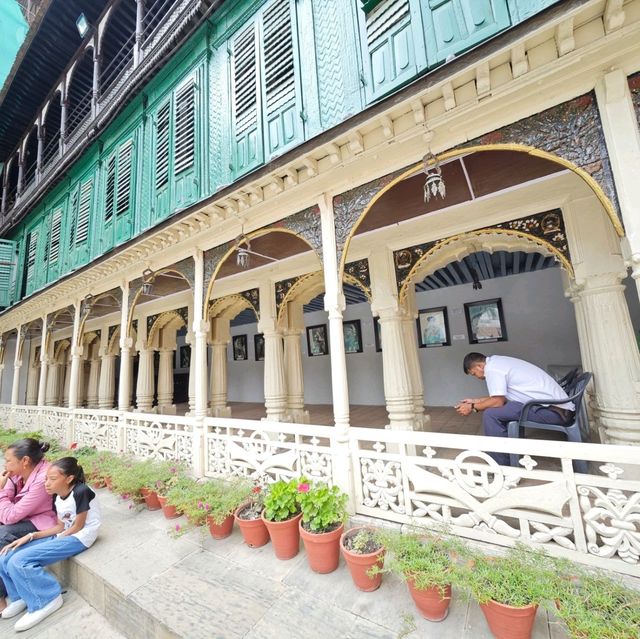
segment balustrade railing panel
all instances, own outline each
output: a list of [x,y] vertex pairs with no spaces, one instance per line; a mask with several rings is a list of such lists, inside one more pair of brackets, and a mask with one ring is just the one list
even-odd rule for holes
[[120,424],[118,412],[104,410],[100,411],[79,409],[74,411],[75,417],[73,441],[79,446],[94,446],[101,450],[108,450],[114,452],[119,452],[119,430]]
[[205,422],[205,476],[237,476],[250,478],[261,483],[265,483],[304,475],[310,479],[332,482],[334,453],[331,446],[331,438],[336,431],[330,427],[218,418],[207,418]]
[[151,458],[159,460],[177,460],[191,467],[193,463],[193,457],[195,430],[195,420],[190,418],[165,415],[158,415],[138,413],[124,413],[124,439],[123,443],[124,451],[140,458]]
[[[501,545],[511,545],[517,541],[539,544],[552,554],[637,575],[640,552],[640,459],[632,447],[567,443],[538,440],[517,440],[436,433],[421,433],[352,428],[350,432],[356,493],[356,509],[358,513],[396,522],[447,528],[461,536]],[[483,449],[522,454],[519,468],[499,466]],[[592,474],[574,474],[572,459],[588,460]]]

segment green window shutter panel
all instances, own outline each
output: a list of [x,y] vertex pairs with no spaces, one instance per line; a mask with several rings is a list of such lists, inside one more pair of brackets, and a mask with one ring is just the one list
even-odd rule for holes
[[422,0],[427,52],[430,65],[444,61],[448,56],[458,54],[511,25],[506,0]]
[[115,184],[116,162],[116,157],[114,153],[108,160],[106,166],[105,195],[104,193],[105,203],[104,222],[105,228],[109,225],[112,220],[113,216],[115,197]]
[[297,86],[295,55],[297,44],[294,39],[294,12],[290,0],[275,0],[264,12],[262,24],[262,47],[264,106],[266,153],[269,159],[275,155],[281,153],[300,138],[302,106],[298,104],[297,96],[300,92]]
[[34,281],[39,234],[39,230],[32,230],[27,239],[26,271],[26,294],[30,294],[35,288]]
[[130,196],[131,188],[132,166],[133,144],[132,140],[128,140],[120,148],[118,153],[117,182],[116,216],[122,216],[128,214],[130,209]]
[[417,71],[411,20],[411,9],[409,0],[384,0],[374,10],[367,14],[364,23],[363,39],[365,44],[364,59],[368,61],[368,70],[365,86],[368,101],[379,98],[415,75]]
[[89,230],[91,207],[91,202],[93,179],[90,179],[82,184],[80,188],[80,197],[78,209],[78,214],[75,241],[75,246],[78,247],[86,243],[88,238]]
[[155,123],[155,195],[153,221],[161,219],[166,215],[169,209],[169,154],[171,102],[167,101],[157,111]]
[[68,220],[69,224],[68,229],[68,244],[69,258],[71,258],[71,253],[73,248],[77,219],[78,195],[78,190],[76,187],[70,199],[68,211]]
[[196,145],[197,136],[198,96],[198,88],[193,77],[175,91],[175,97],[174,174],[174,198],[173,209],[186,207],[197,199],[199,194],[199,186],[197,177],[198,157],[198,149]]
[[232,131],[232,160],[234,177],[244,173],[262,163],[263,159],[262,147],[262,137],[258,121],[259,107],[258,62],[256,28],[256,24],[251,24],[234,37],[231,44],[231,59]]
[[61,237],[62,215],[62,208],[57,208],[51,215],[48,246],[48,254],[45,259],[47,270],[47,281],[51,281],[57,277],[59,272],[60,245]]
[[0,240],[0,307],[6,307],[11,304],[13,297],[13,286],[16,270],[16,259],[17,243],[9,240]]

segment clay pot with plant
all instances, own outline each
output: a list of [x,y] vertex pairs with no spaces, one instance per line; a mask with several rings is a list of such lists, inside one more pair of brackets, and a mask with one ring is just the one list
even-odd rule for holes
[[268,531],[277,558],[283,560],[291,559],[298,554],[299,550],[300,535],[298,525],[302,516],[298,500],[298,489],[299,479],[294,478],[289,480],[278,480],[267,487],[264,498],[264,508],[261,517]]
[[[406,582],[411,596],[420,614],[429,621],[437,622],[442,621],[447,617],[452,596],[452,586],[457,584],[459,580],[458,564],[452,559],[452,555],[459,557],[465,554],[465,549],[459,541],[447,538],[427,531],[416,530],[406,534],[389,531],[380,534],[380,538],[387,551],[384,571],[395,573]],[[375,567],[372,572],[378,572]]]
[[473,597],[477,600],[486,618],[491,631],[497,639],[530,639],[538,607],[542,605],[548,608],[552,608],[558,593],[557,576],[549,559],[543,552],[530,550],[521,544],[512,549],[503,557],[491,557],[474,553],[473,560],[463,569],[463,581]]
[[234,523],[234,512],[241,503],[245,502],[250,492],[249,482],[238,479],[230,481],[215,479],[202,484],[203,491],[201,498],[204,503],[204,508],[207,513],[206,519],[211,536],[215,539],[223,539],[231,535]]
[[356,527],[342,534],[340,541],[340,548],[355,585],[359,590],[366,592],[376,591],[380,586],[382,579],[382,570],[384,562],[385,550],[378,533],[375,529],[364,527]]
[[256,548],[266,545],[269,541],[269,533],[262,518],[262,513],[264,509],[264,494],[261,486],[253,486],[251,493],[250,498],[239,506],[236,510],[234,514],[235,521],[239,528],[243,537],[244,541],[249,547]]
[[338,567],[340,551],[340,538],[344,530],[344,526],[347,516],[346,507],[348,496],[336,486],[330,486],[323,482],[310,482],[302,480],[298,486],[298,500],[303,514],[299,524],[301,537],[303,541],[309,564],[313,571],[324,574],[334,571]]

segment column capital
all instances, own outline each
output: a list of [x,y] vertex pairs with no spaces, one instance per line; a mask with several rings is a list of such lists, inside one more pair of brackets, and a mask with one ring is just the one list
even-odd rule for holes
[[71,356],[77,358],[81,358],[83,354],[83,347],[78,345],[75,345],[71,346]]
[[578,283],[581,289],[581,295],[585,295],[624,289],[624,285],[621,283],[626,274],[625,272],[607,272],[587,277]]
[[120,340],[119,345],[121,350],[130,350],[134,345],[133,338],[131,337],[121,337]]

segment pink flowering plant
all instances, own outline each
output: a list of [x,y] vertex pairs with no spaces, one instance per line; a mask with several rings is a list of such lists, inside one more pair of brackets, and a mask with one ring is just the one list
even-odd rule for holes
[[299,483],[297,488],[298,494],[298,500],[302,513],[302,524],[305,530],[314,533],[323,533],[333,531],[346,521],[347,515],[346,509],[348,496],[336,486],[330,486],[324,482],[317,482],[311,483],[303,479]]
[[282,479],[270,484],[267,488],[264,497],[264,517],[269,521],[278,522],[287,520],[297,515],[300,511],[298,487],[301,482],[306,481],[304,478],[294,478],[287,481]]

